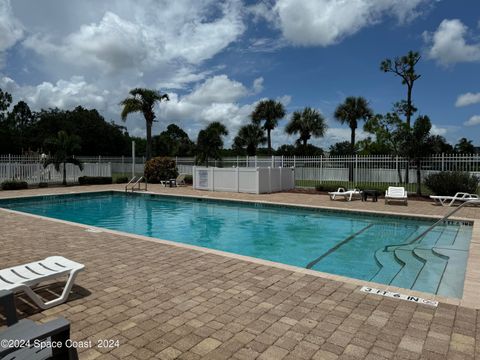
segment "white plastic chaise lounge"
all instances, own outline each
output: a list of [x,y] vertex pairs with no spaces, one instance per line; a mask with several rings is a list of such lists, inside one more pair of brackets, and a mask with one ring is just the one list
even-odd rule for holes
[[[45,310],[62,303],[66,301],[71,290],[78,272],[84,269],[84,265],[65,258],[60,256],[53,256],[42,260],[22,265],[0,270],[0,290],[8,290],[12,292],[23,291],[39,307]],[[62,293],[58,298],[45,302],[33,291],[33,287],[42,282],[63,276],[69,275]]]
[[179,174],[176,179],[163,180],[159,182],[166,187],[168,185],[178,187],[176,186],[182,185],[186,185],[185,180],[185,178],[187,174]]
[[407,192],[406,192],[404,187],[392,187],[392,186],[387,189],[385,196],[385,204],[390,203],[390,201],[399,201],[403,202],[407,205],[408,201],[407,196]]
[[345,188],[341,187],[334,192],[330,192],[328,193],[330,197],[331,200],[335,200],[338,197],[343,197],[344,200],[351,201],[354,197],[358,197],[361,198],[362,194],[362,193],[359,189],[345,190]]
[[480,198],[477,194],[473,194],[462,192],[458,192],[453,196],[448,196],[430,195],[430,198],[434,200],[434,202],[440,205],[445,206],[452,206],[456,201],[463,202],[461,203],[471,200],[475,200]]

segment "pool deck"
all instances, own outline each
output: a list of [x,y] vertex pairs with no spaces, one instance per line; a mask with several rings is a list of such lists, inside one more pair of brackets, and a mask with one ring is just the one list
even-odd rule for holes
[[[79,275],[69,301],[49,310],[41,311],[30,305],[24,296],[16,297],[21,316],[38,321],[46,321],[61,315],[72,321],[72,339],[80,341],[119,340],[119,347],[103,348],[95,346],[79,350],[81,359],[343,359],[404,359],[474,359],[480,355],[480,285],[480,208],[469,207],[460,210],[454,217],[473,220],[474,226],[463,300],[437,298],[441,303],[435,307],[359,292],[362,282],[307,270],[219,252],[108,231],[91,232],[83,226],[0,210],[0,269],[57,254],[86,264],[86,270]],[[443,216],[453,208],[434,206],[431,202],[409,201],[408,206],[356,201],[351,202],[331,201],[324,195],[285,193],[258,195],[196,191],[188,187],[174,188],[152,185],[148,190],[156,193],[270,202],[342,209],[425,216]],[[24,190],[20,191],[0,191],[0,198],[49,194],[123,189],[123,185],[108,185]],[[41,289],[46,298],[59,290],[57,283]],[[6,323],[0,314],[0,328]],[[436,298],[427,294],[418,294],[429,299]],[[401,293],[417,294],[407,289]]]

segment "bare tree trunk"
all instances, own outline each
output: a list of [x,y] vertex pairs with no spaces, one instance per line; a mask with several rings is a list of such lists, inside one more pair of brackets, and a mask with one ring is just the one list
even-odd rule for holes
[[63,165],[63,178],[62,185],[66,186],[67,185],[66,178],[66,162],[64,162]]
[[147,137],[146,150],[146,159],[147,161],[151,159],[152,138],[152,133],[151,135],[152,127],[152,123],[148,121],[146,123],[146,133]]
[[417,180],[417,195],[421,196],[421,160],[418,158],[416,162],[417,164],[416,170]]
[[[351,127],[351,151],[352,161],[353,161],[353,157],[355,154],[355,128]],[[349,181],[352,182],[353,182],[353,175],[354,171],[353,167],[353,163],[354,162],[350,162],[349,167]]]
[[271,130],[269,129],[267,129],[267,133],[268,147],[269,154],[273,153],[272,152],[271,141]]

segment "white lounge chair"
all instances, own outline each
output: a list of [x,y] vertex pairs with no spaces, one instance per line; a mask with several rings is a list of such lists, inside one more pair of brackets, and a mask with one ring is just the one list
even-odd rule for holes
[[172,179],[166,180],[161,181],[160,183],[166,187],[168,184],[171,188],[173,186],[186,185],[185,180],[185,178],[187,174],[179,174],[176,179]]
[[[34,303],[39,307],[43,309],[47,309],[57,305],[66,301],[68,297],[78,272],[84,269],[84,265],[75,262],[60,256],[53,256],[42,260],[6,269],[0,270],[0,290],[8,290],[12,292],[22,291],[31,298]],[[68,278],[62,293],[58,298],[45,302],[34,292],[32,288],[42,282],[63,276],[68,274]]]
[[361,198],[362,194],[362,193],[359,189],[345,190],[345,188],[341,187],[334,192],[330,192],[328,193],[330,197],[331,200],[334,200],[339,197],[343,197],[344,200],[351,201],[354,197],[358,197]]
[[387,189],[385,196],[385,203],[387,204],[391,201],[401,201],[405,203],[406,204],[408,203],[407,194],[404,187],[392,187],[392,186]]
[[462,192],[458,192],[453,196],[448,196],[430,195],[430,198],[434,200],[434,202],[440,205],[445,206],[452,206],[456,201],[463,202],[480,198],[477,194],[473,194]]

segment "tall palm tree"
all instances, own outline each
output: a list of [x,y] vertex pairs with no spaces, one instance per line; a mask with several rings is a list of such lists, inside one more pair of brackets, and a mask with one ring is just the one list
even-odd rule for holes
[[44,168],[51,164],[55,166],[56,171],[60,171],[60,167],[63,163],[63,179],[62,184],[67,186],[66,177],[66,164],[69,163],[76,165],[83,171],[83,164],[77,159],[72,156],[72,153],[80,148],[80,137],[76,135],[70,135],[63,131],[59,131],[56,137],[48,138],[45,142],[45,146],[54,153],[46,159],[43,164]]
[[201,164],[205,163],[208,168],[208,161],[210,157],[217,160],[221,158],[220,152],[224,145],[222,136],[228,136],[228,131],[224,125],[219,122],[212,122],[204,129],[199,132],[197,140],[196,159],[196,164]]
[[295,111],[292,115],[291,119],[285,128],[285,132],[291,135],[295,134],[299,134],[299,138],[296,143],[303,145],[303,147],[307,147],[307,141],[312,137],[323,137],[327,128],[325,120],[321,113],[316,110],[309,107],[305,107],[302,111]]
[[162,94],[158,91],[144,88],[134,88],[129,92],[130,96],[119,103],[124,107],[121,114],[122,121],[126,121],[128,115],[135,112],[141,112],[146,120],[146,133],[147,137],[146,156],[148,161],[152,155],[152,136],[151,132],[153,123],[155,119],[154,107],[156,102],[169,101],[169,98],[167,94]]
[[256,152],[259,145],[265,143],[266,139],[264,131],[259,125],[253,124],[249,124],[240,128],[237,135],[233,141],[233,147],[237,149],[242,149],[246,148],[247,155],[252,156],[256,155]]
[[358,126],[358,120],[366,120],[372,116],[373,116],[373,112],[369,106],[367,100],[362,97],[347,97],[345,101],[336,108],[334,115],[335,119],[342,124],[348,124],[351,130],[351,155],[355,154],[355,132]]
[[264,100],[259,102],[254,110],[251,115],[253,123],[259,125],[263,120],[263,124],[262,128],[267,131],[267,135],[268,149],[270,153],[272,152],[271,141],[271,131],[278,125],[278,120],[282,119],[285,115],[285,109],[282,103],[272,100]]

